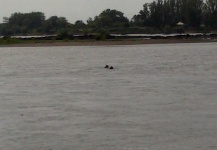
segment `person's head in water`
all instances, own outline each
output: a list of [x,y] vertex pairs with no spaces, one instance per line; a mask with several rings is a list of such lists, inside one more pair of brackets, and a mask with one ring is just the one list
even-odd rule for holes
[[107,65],[103,68],[109,68],[109,65]]
[[110,69],[114,69],[113,66],[110,66],[109,70]]

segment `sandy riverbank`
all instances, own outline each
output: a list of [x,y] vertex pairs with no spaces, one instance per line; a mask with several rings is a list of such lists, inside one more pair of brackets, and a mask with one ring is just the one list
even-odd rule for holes
[[29,43],[12,44],[4,45],[0,45],[0,47],[35,47],[54,46],[92,46],[111,45],[130,45],[149,44],[159,44],[178,43],[197,43],[210,42],[214,42],[217,40],[205,39],[126,39],[122,40],[112,40],[98,41],[94,40],[82,41],[81,40],[77,41],[66,41],[64,42],[60,41],[56,41],[48,42],[50,41],[45,41],[34,43],[35,42]]

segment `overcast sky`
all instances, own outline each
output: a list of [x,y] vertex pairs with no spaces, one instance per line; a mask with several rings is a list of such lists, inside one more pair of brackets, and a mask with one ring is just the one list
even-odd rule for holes
[[94,18],[97,14],[98,15],[104,10],[108,8],[118,10],[124,13],[124,15],[130,19],[142,9],[144,3],[154,1],[152,0],[0,0],[0,21],[2,24],[3,18],[4,17],[10,17],[12,13],[19,12],[24,13],[28,13],[34,11],[36,11],[43,12],[47,18],[55,15],[59,17],[66,17],[66,18],[70,23],[74,23],[77,20],[81,20],[85,21],[90,17]]

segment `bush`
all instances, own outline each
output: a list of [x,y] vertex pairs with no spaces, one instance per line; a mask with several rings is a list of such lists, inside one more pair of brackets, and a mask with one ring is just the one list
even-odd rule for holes
[[165,25],[163,31],[165,34],[171,34],[172,33],[172,29],[169,25]]
[[2,45],[15,44],[19,44],[20,42],[20,40],[13,38],[12,38],[9,36],[5,36],[1,39],[0,40],[0,44]]
[[176,27],[175,28],[175,32],[177,33],[181,33],[179,34],[184,33],[185,33],[185,30],[183,26],[178,26]]
[[97,34],[95,37],[96,40],[105,40],[106,36],[105,38],[105,34]]
[[67,32],[69,31],[64,30],[62,31],[58,34],[56,39],[59,40],[73,40],[74,38],[75,37]]

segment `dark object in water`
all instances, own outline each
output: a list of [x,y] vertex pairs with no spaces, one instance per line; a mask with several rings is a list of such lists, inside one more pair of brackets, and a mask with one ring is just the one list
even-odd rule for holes
[[110,66],[109,70],[110,69],[114,69],[113,66]]
[[109,65],[107,65],[103,68],[109,68]]

